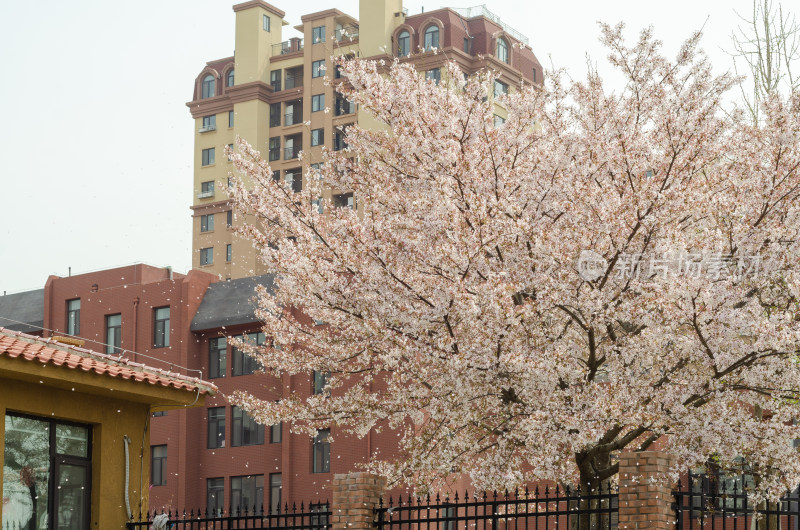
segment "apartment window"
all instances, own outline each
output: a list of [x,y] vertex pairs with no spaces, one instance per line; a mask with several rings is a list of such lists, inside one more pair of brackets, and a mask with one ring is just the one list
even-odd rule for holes
[[227,73],[226,82],[226,86],[230,87],[234,86],[235,77],[235,73],[233,68]]
[[273,137],[269,139],[268,161],[273,161],[280,160],[280,137]]
[[313,129],[311,132],[311,146],[318,146],[324,144],[324,131],[323,127],[318,129]]
[[354,200],[354,196],[352,192],[348,192],[350,193],[334,194],[332,197],[332,202],[334,207],[339,208],[354,208],[355,203]]
[[334,143],[333,147],[334,151],[338,151],[347,148],[346,136],[344,132],[340,130],[336,130],[334,133]]
[[248,476],[231,477],[231,506],[233,510],[244,511],[245,509],[251,512],[255,512],[263,509],[264,485],[263,475],[250,475]]
[[269,118],[269,127],[279,127],[281,124],[281,103],[270,103]]
[[169,412],[165,411],[155,411],[152,413],[152,417],[160,417],[167,416]]
[[[233,376],[249,375],[254,373],[260,366],[256,360],[245,352],[233,346],[232,351],[232,358],[233,362],[232,371]],[[263,332],[236,337],[239,339],[243,339],[247,342],[257,345],[263,345],[265,340],[265,336]]]
[[206,215],[201,215],[200,224],[200,232],[209,232],[214,230],[214,214],[210,214]]
[[502,38],[498,38],[496,41],[496,58],[505,63],[509,63],[509,52],[508,43]]
[[410,34],[407,30],[403,30],[398,34],[397,41],[397,55],[400,57],[404,57],[410,55]]
[[282,443],[282,422],[280,422],[270,426],[270,444]]
[[317,430],[317,433],[313,440],[312,453],[312,473],[326,473],[330,472],[330,444],[329,439],[330,433],[329,429]]
[[337,95],[335,102],[334,111],[334,115],[337,116],[351,114],[355,112],[355,104],[351,102],[345,98]]
[[69,335],[80,335],[80,299],[67,300],[66,315],[66,333]]
[[435,48],[439,48],[439,36],[440,34],[438,25],[432,24],[425,29],[424,36],[424,50],[427,51],[431,50]]
[[213,247],[206,248],[200,248],[200,265],[209,265],[213,264]]
[[470,52],[470,39],[466,37],[463,40],[463,50],[464,52],[469,54]]
[[229,162],[232,161],[233,154],[234,144],[228,144],[227,147],[227,152],[232,153],[227,155],[227,159]]
[[167,481],[167,445],[158,445],[156,446],[151,446],[151,485],[155,486],[166,485]]
[[494,97],[496,98],[501,96],[507,94],[508,90],[508,85],[498,80],[494,80]]
[[199,132],[211,131],[216,129],[216,115],[211,115],[209,116],[204,116],[202,119],[202,127]]
[[233,221],[233,211],[229,209],[226,213],[226,225],[228,228],[232,227]]
[[260,445],[264,445],[264,426],[257,423],[244,411],[236,406],[232,406],[232,413],[233,420],[232,431],[232,446],[236,447],[241,446]]
[[532,74],[532,78],[533,82],[537,82],[537,70],[534,68],[533,67]]
[[271,26],[271,21],[268,15],[264,14],[262,18],[262,26],[264,31],[268,31],[269,33]]
[[498,127],[504,124],[506,120],[502,117],[498,115],[495,114],[493,117],[495,127]]
[[212,517],[221,517],[224,510],[224,478],[209,478],[207,481],[207,502],[206,504],[207,510]]
[[312,375],[313,385],[313,393],[318,395],[326,392],[326,387],[330,376],[330,372],[322,371],[318,371],[314,370]]
[[232,244],[227,244],[226,247],[226,259],[227,263],[232,261]]
[[225,448],[225,407],[213,407],[208,409],[208,436],[207,445],[208,449]]
[[293,192],[298,193],[302,190],[302,174],[301,169],[297,168],[293,170],[287,170],[285,176],[285,180],[292,188]]
[[425,75],[426,80],[431,80],[434,81],[437,85],[440,81],[440,76],[441,78],[440,70],[439,68],[436,68],[432,69],[426,70]]
[[228,112],[228,127],[230,128],[234,127],[234,110],[233,112],[232,110]]
[[291,160],[299,157],[302,145],[302,134],[294,134],[296,135],[286,136],[284,142],[285,147],[284,160]]
[[296,100],[298,101],[287,102],[285,106],[285,126],[293,125],[302,122],[303,117],[302,106],[302,100]]
[[324,203],[322,197],[312,200],[312,206],[316,208],[319,214],[323,214],[324,212]]
[[202,166],[214,165],[215,161],[215,148],[202,149]]
[[325,67],[325,60],[318,60],[312,62],[312,78],[316,78],[320,77],[324,75]]
[[270,474],[270,513],[277,513],[280,511],[282,487],[282,478],[281,473]]
[[270,74],[270,84],[274,92],[281,91],[282,81],[282,70],[272,70]]
[[215,79],[213,75],[209,74],[204,77],[202,81],[201,92],[201,99],[209,98],[215,96]]
[[90,481],[92,474],[91,427],[87,425],[64,423],[49,419],[5,414],[4,422],[5,428],[0,448],[5,454],[3,479],[1,483],[4,522],[0,524],[5,528],[25,529],[34,528],[89,528],[91,498]]
[[226,372],[227,340],[225,337],[218,337],[209,340],[209,378],[218,378],[225,377]]
[[315,112],[324,110],[325,104],[325,94],[318,94],[316,95],[312,95],[311,103],[312,107],[312,112]]
[[170,347],[170,308],[168,307],[154,308],[154,347]]
[[106,354],[115,354],[121,352],[121,314],[115,314],[105,316],[106,330],[106,335],[105,339],[106,345]]
[[214,181],[206,181],[201,183],[201,187],[200,198],[212,197],[214,194]]
[[325,26],[312,27],[312,44],[321,43],[325,41]]

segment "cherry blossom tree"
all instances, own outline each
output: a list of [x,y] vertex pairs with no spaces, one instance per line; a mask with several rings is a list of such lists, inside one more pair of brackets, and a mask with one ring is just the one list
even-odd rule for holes
[[[251,351],[271,375],[330,372],[328,393],[269,402],[239,391],[232,399],[264,424],[291,421],[294,429],[309,432],[332,425],[360,435],[385,426],[398,430],[401,459],[370,464],[392,478],[422,485],[452,473],[469,473],[477,487],[502,488],[545,478],[594,488],[617,473],[616,452],[660,447],[676,456],[673,476],[712,457],[722,464],[745,460],[762,478],[755,496],[775,496],[800,482],[800,459],[793,446],[800,388],[800,263],[800,94],[765,101],[761,126],[755,127],[739,112],[723,112],[720,101],[736,80],[729,75],[715,76],[694,34],[671,61],[648,29],[632,47],[625,44],[621,26],[601,28],[611,64],[626,77],[625,86],[612,92],[595,71],[582,82],[569,82],[555,71],[542,87],[524,85],[494,99],[490,72],[464,77],[452,63],[439,84],[427,80],[407,64],[351,60],[342,65],[349,84],[339,89],[385,127],[347,128],[347,150],[327,153],[322,168],[309,170],[301,193],[278,180],[256,150],[240,140],[234,162],[241,179],[231,189],[238,208],[258,220],[242,230],[277,276],[274,296],[260,290],[258,314],[274,344]],[[325,189],[354,192],[357,208],[337,207],[329,200],[318,201]],[[317,327],[287,307],[299,308]],[[494,113],[508,115],[502,125]]]

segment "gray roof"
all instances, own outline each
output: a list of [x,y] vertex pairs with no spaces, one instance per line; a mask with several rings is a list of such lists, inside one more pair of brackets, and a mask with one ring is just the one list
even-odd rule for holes
[[43,325],[44,303],[44,289],[38,289],[19,293],[0,296],[0,326],[10,330],[26,333],[35,333],[40,332]]
[[229,326],[256,322],[254,297],[256,296],[255,289],[258,284],[264,285],[270,293],[274,293],[274,274],[244,278],[211,284],[208,288],[198,310],[191,323],[191,331],[202,331]]

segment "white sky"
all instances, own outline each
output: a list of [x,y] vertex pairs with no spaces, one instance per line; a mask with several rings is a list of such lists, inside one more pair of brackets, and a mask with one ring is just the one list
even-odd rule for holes
[[[49,1],[43,2],[0,2],[0,56],[5,74],[0,79],[0,167],[3,195],[0,211],[0,290],[10,293],[43,287],[49,274],[67,276],[69,266],[74,274],[140,262],[187,271],[190,266],[193,123],[185,103],[191,98],[193,82],[206,61],[234,54],[234,2],[223,0],[146,0],[123,2],[104,0]],[[751,0],[595,1],[526,2],[499,0],[405,0],[410,15],[443,7],[468,7],[483,2],[505,22],[529,37],[534,52],[546,68],[552,63],[566,68],[575,79],[584,77],[587,52],[603,71],[606,53],[598,43],[597,21],[625,22],[632,41],[644,26],[652,25],[671,57],[689,34],[705,25],[703,45],[719,72],[731,69],[730,34],[741,23],[733,9],[746,16],[752,11]],[[299,24],[301,15],[335,7],[358,18],[358,0],[274,0],[273,5],[286,11],[291,26]],[[283,39],[295,32],[285,26]]]

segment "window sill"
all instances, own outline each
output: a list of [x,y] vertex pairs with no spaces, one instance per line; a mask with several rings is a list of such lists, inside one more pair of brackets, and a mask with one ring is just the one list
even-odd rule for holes
[[211,163],[213,164],[203,165],[200,166],[203,168],[207,168],[214,167],[215,165],[215,163]]

